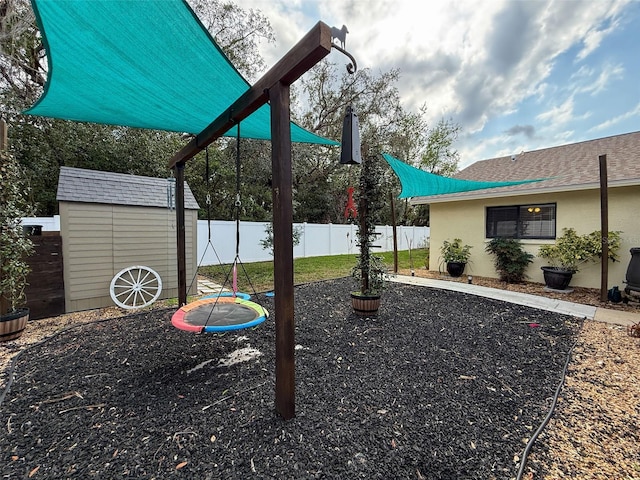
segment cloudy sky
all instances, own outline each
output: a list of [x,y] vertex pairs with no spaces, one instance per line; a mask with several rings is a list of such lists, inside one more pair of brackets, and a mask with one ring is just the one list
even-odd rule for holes
[[[270,67],[320,20],[331,26],[348,25],[346,49],[356,57],[359,69],[368,68],[375,72],[399,68],[401,79],[397,85],[405,108],[416,113],[421,105],[427,105],[430,124],[434,125],[441,118],[450,119],[461,126],[462,135],[456,145],[461,157],[460,167],[489,158],[640,130],[640,56],[637,43],[640,26],[640,2],[628,0],[588,0],[576,1],[510,0],[233,0],[245,9],[254,8],[266,15],[275,31],[278,45],[263,47],[265,59]],[[329,55],[334,63],[346,62],[346,57],[336,52]]]

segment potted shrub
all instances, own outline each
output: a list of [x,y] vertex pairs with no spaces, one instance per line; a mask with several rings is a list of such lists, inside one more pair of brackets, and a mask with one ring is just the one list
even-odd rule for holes
[[494,264],[499,276],[500,280],[509,283],[520,283],[524,281],[526,277],[525,271],[527,267],[533,261],[534,255],[524,251],[519,240],[511,238],[502,238],[498,237],[493,239],[485,246],[485,251],[495,256]]
[[373,254],[373,248],[376,237],[375,226],[379,218],[379,213],[383,205],[382,196],[380,192],[380,167],[378,159],[374,156],[367,157],[363,156],[359,186],[359,227],[356,235],[360,253],[357,257],[357,261],[351,272],[353,277],[358,283],[358,290],[351,292],[353,310],[358,314],[363,316],[376,314],[379,307],[381,295],[388,275],[388,271],[380,256]]
[[[579,266],[587,262],[594,262],[602,256],[602,236],[600,231],[595,231],[588,234],[580,235],[572,228],[564,228],[562,236],[558,238],[554,244],[541,246],[538,255],[547,260],[550,265],[541,267],[547,288],[557,290],[564,290],[568,287],[573,275],[579,271]],[[613,261],[618,261],[617,252],[620,246],[620,231],[610,231],[608,237],[608,258]]]
[[456,238],[451,242],[447,240],[444,241],[440,251],[441,251],[442,261],[446,264],[446,269],[450,276],[455,277],[460,277],[463,273],[470,257],[470,252],[471,246],[462,244],[462,239]]
[[30,268],[25,259],[33,252],[33,245],[29,238],[24,235],[20,218],[34,214],[28,202],[28,189],[15,158],[7,152],[3,139],[6,138],[4,131],[5,123],[1,120],[0,148],[0,206],[0,341],[8,341],[18,338],[22,333],[28,320],[29,311],[26,307],[25,289]]

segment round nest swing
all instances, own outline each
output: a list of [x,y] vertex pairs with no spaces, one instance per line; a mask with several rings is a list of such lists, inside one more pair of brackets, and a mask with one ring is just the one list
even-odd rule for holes
[[[268,316],[267,310],[257,303],[250,301],[251,295],[237,292],[237,264],[241,264],[239,255],[240,235],[240,221],[239,210],[241,206],[240,189],[240,124],[238,124],[236,142],[236,199],[235,206],[236,228],[236,256],[233,263],[233,292],[220,292],[206,296],[194,302],[184,305],[173,314],[171,322],[173,326],[181,330],[199,333],[218,332],[250,328],[258,325],[265,321]],[[209,230],[209,241],[207,247],[213,247],[211,239],[211,216],[210,209],[211,201],[210,194],[207,194],[206,202],[207,206],[207,218]],[[207,184],[209,188],[209,156],[207,147],[205,158]]]
[[223,331],[244,329],[253,327],[265,321],[268,316],[267,310],[257,303],[239,297],[219,296],[201,299],[183,306],[174,313],[171,320],[174,327],[182,330],[200,333],[222,332]]

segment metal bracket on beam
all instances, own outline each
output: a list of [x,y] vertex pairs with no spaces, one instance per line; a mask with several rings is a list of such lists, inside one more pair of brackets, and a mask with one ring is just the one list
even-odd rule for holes
[[348,73],[353,74],[357,71],[357,64],[355,58],[351,54],[341,47],[335,44],[332,44],[332,48],[334,48],[339,51],[345,55],[350,59],[352,63],[347,64],[346,68],[348,72]]

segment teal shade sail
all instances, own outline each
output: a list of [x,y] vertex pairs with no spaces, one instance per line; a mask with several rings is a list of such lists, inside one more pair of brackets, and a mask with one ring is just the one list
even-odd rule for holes
[[[43,96],[25,113],[71,120],[198,134],[251,87],[232,65],[186,2],[182,0],[31,0],[48,56],[48,76]],[[242,122],[241,133],[244,138],[270,139],[270,107],[266,104]],[[296,142],[337,145],[337,142],[320,137],[292,123],[291,128],[292,141]],[[224,135],[235,136],[235,126]]]
[[492,182],[484,181],[464,180],[441,176],[418,169],[384,152],[383,156],[400,180],[402,187],[401,193],[398,198],[407,198],[423,196],[450,194],[492,188],[511,186],[541,181],[546,179],[534,179],[515,181]]

